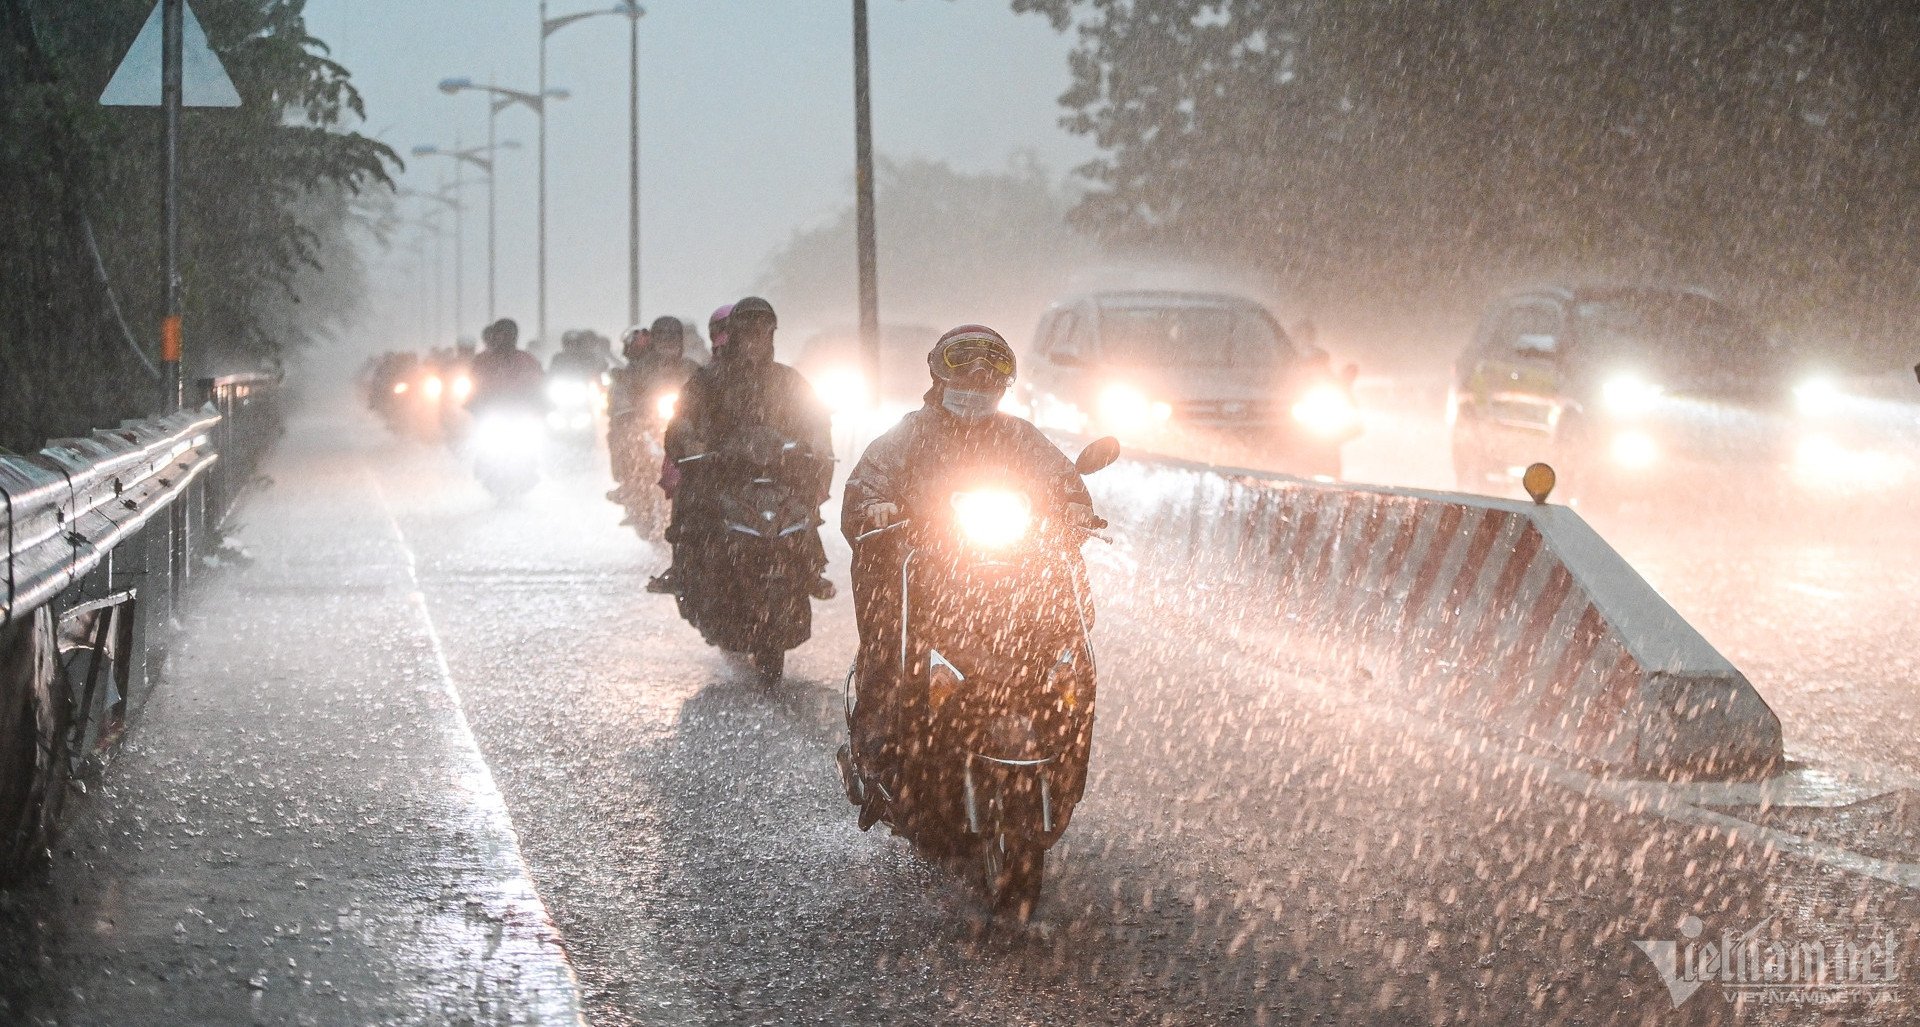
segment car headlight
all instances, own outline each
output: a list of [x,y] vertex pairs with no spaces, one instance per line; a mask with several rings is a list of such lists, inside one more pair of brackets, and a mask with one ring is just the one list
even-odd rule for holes
[[410,387],[408,382],[400,381],[394,384],[392,390],[395,395],[404,395],[409,391]]
[[1108,386],[1100,396],[1100,411],[1103,421],[1113,430],[1123,430],[1169,421],[1172,411],[1170,404],[1151,400],[1147,395],[1134,387],[1123,383],[1115,383]]
[[679,396],[678,391],[666,393],[658,397],[655,403],[655,412],[658,418],[663,421],[669,421],[675,418]]
[[1000,489],[954,492],[951,502],[961,534],[969,541],[985,548],[1003,548],[1017,542],[1026,535],[1031,521],[1031,502],[1022,492]]
[[452,394],[458,400],[463,401],[472,395],[473,383],[471,377],[462,373],[454,378],[452,384]]
[[444,383],[438,375],[430,375],[423,381],[423,393],[430,400],[439,400],[444,390]]
[[843,367],[826,371],[819,376],[816,385],[816,393],[833,414],[844,415],[869,408],[872,401],[872,393],[865,375],[856,368]]
[[1819,417],[1833,414],[1846,398],[1837,383],[1827,378],[1812,378],[1796,386],[1793,390],[1796,407],[1802,415]]
[[1311,387],[1291,408],[1292,418],[1314,434],[1328,438],[1340,436],[1352,430],[1358,422],[1358,413],[1350,397],[1338,386],[1324,383]]
[[1615,463],[1630,469],[1642,469],[1655,463],[1659,456],[1659,448],[1651,436],[1639,431],[1626,431],[1615,435],[1611,443],[1610,454]]
[[1632,416],[1642,413],[1651,408],[1665,391],[1661,386],[1634,375],[1619,375],[1605,382],[1602,387],[1602,400],[1609,413],[1624,416]]

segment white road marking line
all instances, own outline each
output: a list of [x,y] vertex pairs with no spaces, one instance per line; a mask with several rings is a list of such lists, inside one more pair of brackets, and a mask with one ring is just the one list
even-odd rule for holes
[[491,843],[495,877],[493,885],[508,908],[502,922],[508,930],[529,922],[539,925],[532,940],[544,959],[538,964],[521,964],[516,968],[522,989],[554,1002],[554,1008],[542,1010],[542,1024],[553,1019],[585,1027],[578,979],[550,914],[533,883],[529,869],[520,851],[518,836],[496,782],[476,740],[419,581],[415,557],[381,483],[371,467],[364,467],[394,541],[399,546],[410,589],[409,600],[417,615],[452,710],[452,724],[447,736],[456,765],[455,784],[469,795],[491,836],[480,840]]

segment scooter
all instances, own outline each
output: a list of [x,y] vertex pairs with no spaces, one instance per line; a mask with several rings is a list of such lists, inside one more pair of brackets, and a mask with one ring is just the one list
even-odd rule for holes
[[[1089,633],[1093,607],[1079,550],[1106,522],[1072,523],[1064,509],[1050,509],[995,469],[962,469],[932,489],[904,519],[858,537],[861,542],[890,531],[902,533],[896,725],[903,743],[893,793],[853,763],[850,747],[842,747],[838,759],[849,800],[862,809],[862,829],[879,820],[928,855],[971,854],[992,905],[1029,914],[1042,889],[1046,854],[1063,833],[1084,790],[1089,762],[1096,695],[1096,666]],[[1090,444],[1074,463],[1080,475],[1092,474],[1118,459],[1119,442],[1107,437]],[[846,711],[850,730],[857,712],[852,673],[848,674]]]
[[683,585],[678,594],[679,613],[713,646],[747,658],[762,681],[770,684],[783,676],[785,653],[810,639],[812,590],[817,577],[818,490],[831,460],[763,425],[721,450],[682,458],[678,465],[710,478],[714,505],[702,514],[708,521],[694,543],[683,546]]

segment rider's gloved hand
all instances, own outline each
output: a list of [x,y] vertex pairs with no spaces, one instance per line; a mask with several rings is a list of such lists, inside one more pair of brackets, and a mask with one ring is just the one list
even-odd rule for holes
[[1108,527],[1108,522],[1096,514],[1089,505],[1078,503],[1069,503],[1066,508],[1065,516],[1068,523],[1074,526],[1091,530],[1096,530]]
[[898,505],[888,502],[877,502],[867,506],[864,512],[865,520],[869,530],[876,530],[887,526],[895,521],[902,511]]

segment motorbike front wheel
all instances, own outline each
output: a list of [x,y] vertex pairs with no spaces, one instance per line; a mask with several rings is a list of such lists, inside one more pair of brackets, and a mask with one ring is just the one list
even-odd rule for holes
[[776,648],[767,648],[752,653],[749,658],[752,667],[763,684],[772,684],[778,682],[784,675],[784,650]]
[[1038,901],[1043,884],[1046,852],[1045,848],[1025,839],[997,832],[980,837],[983,886],[993,908],[1014,911],[1023,919],[1028,918]]

